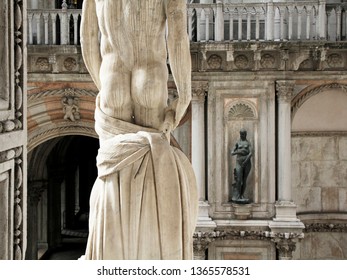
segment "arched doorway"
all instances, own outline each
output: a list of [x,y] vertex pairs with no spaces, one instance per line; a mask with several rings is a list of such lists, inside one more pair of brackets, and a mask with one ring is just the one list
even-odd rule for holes
[[[28,175],[29,193],[29,223],[30,231],[27,259],[77,259],[84,251],[88,233],[89,198],[92,187],[97,176],[96,157],[99,144],[97,138],[73,135],[71,136],[57,137],[47,141],[38,146],[29,153]],[[62,251],[70,251],[63,255]]]

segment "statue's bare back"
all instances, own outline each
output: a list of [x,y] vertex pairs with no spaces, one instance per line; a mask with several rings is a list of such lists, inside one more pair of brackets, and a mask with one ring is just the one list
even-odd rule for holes
[[[84,9],[85,13],[83,20],[82,37],[83,37],[82,48],[87,67],[100,90],[100,107],[105,114],[129,122],[144,126],[163,130],[164,121],[166,117],[168,96],[167,91],[168,70],[167,65],[167,48],[169,53],[171,67],[178,91],[179,99],[173,108],[174,115],[173,128],[177,125],[188,105],[190,100],[190,73],[191,69],[188,37],[186,31],[186,0],[86,0]],[[88,68],[88,49],[94,51],[88,39],[94,39],[94,47],[98,46],[100,50],[100,60],[99,70],[95,66],[95,56],[90,56],[90,64]],[[92,24],[93,17],[98,22],[98,29],[101,33],[100,47],[95,44],[95,34],[91,36],[90,28],[95,28],[86,23]],[[168,25],[168,38],[166,41],[166,21]],[[94,9],[94,14],[89,12]]]
[[101,81],[100,106],[105,113],[129,122],[133,121],[137,124],[150,127],[159,128],[163,121],[165,108],[167,104],[167,77],[165,31],[165,23],[166,19],[163,0],[149,0],[145,1],[133,0],[121,0],[106,4],[111,1],[97,1],[96,5],[99,25],[102,36],[100,49],[102,57],[101,72],[107,74],[100,77]]

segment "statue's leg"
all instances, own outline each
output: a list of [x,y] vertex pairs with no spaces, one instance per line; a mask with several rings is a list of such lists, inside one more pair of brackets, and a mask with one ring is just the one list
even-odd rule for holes
[[243,168],[243,172],[242,181],[243,181],[241,191],[241,195],[243,198],[244,193],[246,189],[248,175],[249,175],[251,168],[251,164],[249,163]]
[[236,180],[236,185],[238,196],[238,200],[241,196],[242,187],[243,181],[243,169],[238,163],[235,168]]
[[166,64],[158,64],[154,67],[155,63],[149,63],[141,67],[137,67],[132,73],[131,90],[132,88],[132,97],[134,101],[134,109],[135,123],[143,126],[161,129],[161,126],[164,120],[164,112],[167,105],[168,94],[167,91],[167,77],[168,79]]

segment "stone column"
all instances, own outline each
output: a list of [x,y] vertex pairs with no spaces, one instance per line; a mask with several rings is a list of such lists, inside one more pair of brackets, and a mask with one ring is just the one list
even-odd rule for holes
[[206,201],[205,178],[205,110],[205,100],[207,89],[207,84],[201,84],[197,86],[192,88],[192,133],[192,164],[195,174],[197,182],[199,198],[199,213],[197,227],[215,227],[215,223],[211,219],[208,214],[209,206],[208,202]]
[[37,246],[38,238],[38,220],[37,211],[38,211],[37,207],[40,200],[42,192],[47,188],[47,181],[35,181],[28,183],[28,218],[28,232],[27,236],[28,244],[25,258],[28,260],[37,260],[38,256],[37,254],[38,250]]
[[290,201],[292,197],[291,196],[291,100],[294,88],[294,81],[277,81],[276,85],[278,109],[278,136],[277,134],[278,142],[278,187],[279,185],[278,194],[278,199],[281,201]]
[[61,245],[61,185],[64,179],[65,169],[61,166],[50,166],[48,170],[48,179],[49,177],[48,186],[48,240],[49,248],[55,248]]
[[269,223],[272,235],[282,238],[274,242],[279,246],[283,255],[283,259],[287,259],[291,257],[291,253],[295,248],[287,239],[291,236],[301,235],[304,226],[296,216],[296,204],[292,201],[291,182],[291,103],[294,87],[294,81],[276,81],[276,90],[278,109],[277,118],[278,122],[277,135],[277,156],[278,160],[277,171],[277,198],[278,200],[275,205],[276,215],[272,222]]

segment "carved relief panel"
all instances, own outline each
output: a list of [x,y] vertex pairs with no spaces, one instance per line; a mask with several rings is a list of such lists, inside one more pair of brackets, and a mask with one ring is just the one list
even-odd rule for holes
[[0,259],[23,259],[26,245],[26,129],[25,123],[26,103],[25,97],[26,71],[26,24],[24,19],[26,18],[26,1],[18,0],[6,0],[0,2],[0,31],[2,35],[0,46],[0,209],[1,213],[0,222]]

